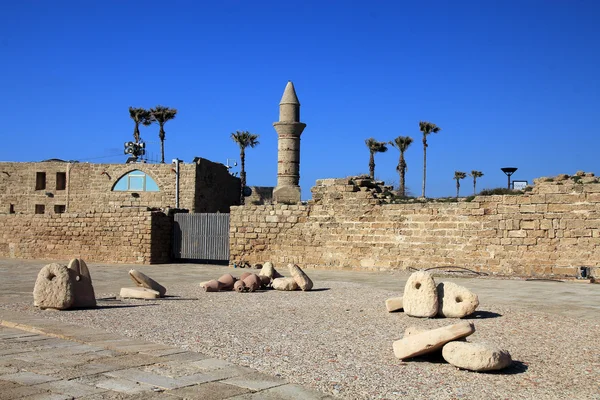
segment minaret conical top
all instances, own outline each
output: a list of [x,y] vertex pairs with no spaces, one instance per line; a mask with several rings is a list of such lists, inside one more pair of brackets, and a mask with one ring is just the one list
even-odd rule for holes
[[295,104],[300,105],[300,103],[297,97],[294,86],[292,82],[293,81],[288,81],[288,82],[285,88],[284,93],[281,99],[280,104],[280,105],[285,104]]

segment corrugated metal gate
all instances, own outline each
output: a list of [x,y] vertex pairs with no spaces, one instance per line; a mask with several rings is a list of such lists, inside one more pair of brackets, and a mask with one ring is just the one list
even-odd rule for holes
[[173,240],[173,256],[177,259],[187,259],[201,261],[229,261],[229,213],[195,213],[191,214],[183,213],[176,213],[174,217]]

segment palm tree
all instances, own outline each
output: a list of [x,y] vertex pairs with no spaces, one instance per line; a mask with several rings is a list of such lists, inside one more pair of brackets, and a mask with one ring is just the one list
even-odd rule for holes
[[139,108],[129,107],[130,118],[134,120],[135,125],[134,128],[134,132],[133,136],[134,136],[135,143],[139,143],[141,139],[139,129],[139,125],[142,124],[145,126],[149,126],[152,122],[152,116],[150,111],[143,108]]
[[236,131],[235,133],[231,133],[231,137],[233,141],[237,143],[240,148],[240,162],[241,166],[240,171],[241,188],[240,199],[240,204],[243,205],[244,203],[244,189],[246,185],[245,158],[245,149],[249,147],[253,148],[259,144],[258,139],[259,135],[251,133],[247,131]]
[[152,122],[156,122],[160,125],[159,136],[161,143],[161,163],[164,163],[164,143],[165,137],[164,124],[170,120],[174,119],[177,113],[177,109],[170,108],[159,105],[150,110]]
[[388,150],[386,142],[381,142],[377,141],[373,138],[370,138],[364,141],[369,150],[370,154],[369,168],[370,178],[374,179],[375,164],[374,159],[374,154],[377,152],[385,152]]
[[400,196],[405,197],[405,174],[407,167],[406,160],[405,162],[404,153],[414,140],[410,137],[406,136],[398,136],[389,144],[391,145],[399,150],[400,152],[399,162],[396,168],[399,173],[400,179],[400,186],[399,190],[400,192]]
[[461,179],[465,179],[467,175],[465,172],[459,171],[455,171],[454,176],[455,181],[456,179],[456,198],[460,197],[459,196],[460,185],[460,181]]
[[423,138],[422,140],[424,149],[423,162],[423,170],[422,193],[422,197],[425,197],[426,179],[426,150],[428,146],[427,141],[427,136],[432,133],[437,133],[442,129],[433,123],[428,122],[424,121],[419,121],[419,130],[423,133]]
[[476,195],[476,180],[484,175],[481,171],[474,170],[473,169],[469,175],[469,176],[473,177],[473,195]]

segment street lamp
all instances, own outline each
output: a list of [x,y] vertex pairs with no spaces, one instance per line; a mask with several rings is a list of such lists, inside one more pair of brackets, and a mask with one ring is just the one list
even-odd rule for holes
[[511,187],[511,175],[519,168],[511,167],[505,167],[500,169],[507,175],[508,179],[508,189],[512,188]]

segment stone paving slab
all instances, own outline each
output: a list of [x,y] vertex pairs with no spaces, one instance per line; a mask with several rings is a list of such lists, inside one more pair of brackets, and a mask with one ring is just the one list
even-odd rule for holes
[[109,390],[98,387],[87,385],[69,380],[60,380],[38,385],[35,387],[42,389],[48,390],[54,393],[66,395],[72,397],[79,397],[106,392]]
[[38,374],[30,372],[18,372],[18,373],[2,375],[0,379],[18,383],[24,385],[35,385],[52,381],[57,379],[57,378],[45,375]]
[[247,393],[249,393],[249,390],[244,388],[230,385],[218,382],[209,382],[204,384],[185,387],[185,388],[176,389],[168,392],[168,394],[181,398],[190,399],[207,399],[215,400],[228,399],[235,396]]

